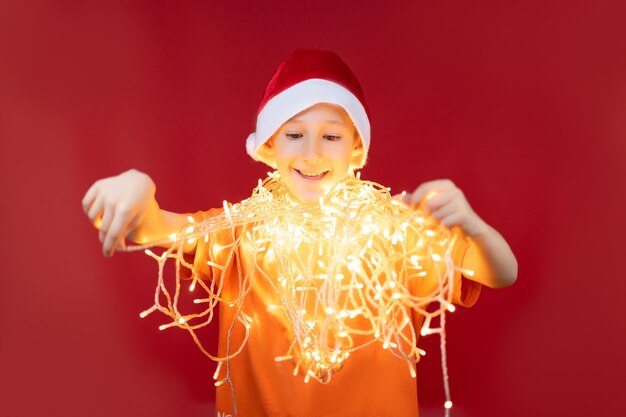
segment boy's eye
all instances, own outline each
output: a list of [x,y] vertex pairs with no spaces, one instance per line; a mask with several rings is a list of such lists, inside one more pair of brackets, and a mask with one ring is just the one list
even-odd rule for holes
[[290,139],[298,139],[302,137],[303,135],[300,133],[285,133],[285,136]]
[[328,135],[324,135],[323,138],[330,141],[337,141],[341,139],[341,136],[337,135],[327,134]]

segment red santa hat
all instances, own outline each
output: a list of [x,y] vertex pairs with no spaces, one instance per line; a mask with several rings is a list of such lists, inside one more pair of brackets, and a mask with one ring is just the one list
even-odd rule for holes
[[297,114],[318,103],[328,103],[340,106],[344,109],[354,124],[364,148],[363,158],[357,168],[361,168],[365,163],[370,141],[370,126],[367,108],[361,86],[349,67],[334,52],[321,50],[297,49],[280,65],[267,86],[257,114],[256,131],[250,134],[246,142],[247,153],[254,159],[265,163],[275,168],[275,162],[259,151],[262,146],[284,123]]

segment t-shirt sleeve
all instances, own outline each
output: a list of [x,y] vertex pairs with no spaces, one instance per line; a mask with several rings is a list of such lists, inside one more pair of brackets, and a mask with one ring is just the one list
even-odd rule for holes
[[[481,291],[482,285],[463,276],[462,272],[458,269],[454,271],[453,285],[452,300],[453,304],[459,305],[465,307],[470,307],[474,305],[478,299]],[[469,243],[463,239],[459,239],[455,244],[452,251],[452,259],[456,267],[462,267],[464,255],[469,247]]]

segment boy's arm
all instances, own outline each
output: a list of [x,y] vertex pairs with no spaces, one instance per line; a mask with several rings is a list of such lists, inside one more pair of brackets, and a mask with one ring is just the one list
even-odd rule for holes
[[466,276],[467,278],[485,285],[492,288],[500,288],[512,285],[517,280],[518,267],[516,259],[505,239],[492,227],[484,222],[484,230],[472,236],[468,236],[470,245],[465,254],[462,267],[473,271],[475,273],[471,276]]
[[[179,232],[181,227],[187,222],[187,215],[169,212],[160,209],[155,198],[156,186],[149,176],[136,170],[132,169],[117,176],[102,179],[95,182],[86,193],[82,201],[83,209],[92,223],[99,231],[99,239],[103,246],[103,255],[112,256],[117,248],[124,248],[126,238],[140,244],[167,239],[170,234]],[[187,252],[193,252],[195,244],[186,244],[183,250]],[[170,247],[167,243],[162,247]]]
[[437,180],[422,184],[411,194],[404,195],[404,202],[413,207],[420,208],[427,214],[431,215],[448,228],[458,227],[465,236],[469,239],[470,245],[463,259],[463,268],[474,270],[473,276],[466,276],[467,278],[493,288],[499,288],[512,285],[516,281],[518,268],[516,259],[505,239],[493,228],[481,219],[472,209],[462,192],[449,180]]
[[[169,241],[156,246],[168,249],[171,245],[169,238],[171,234],[179,232],[183,226],[189,223],[188,214],[183,214],[167,211],[159,208],[158,204],[155,200],[149,204],[143,219],[137,228],[130,232],[126,237],[127,239],[140,244],[165,240]],[[186,243],[183,247],[183,252],[192,254],[197,244]]]

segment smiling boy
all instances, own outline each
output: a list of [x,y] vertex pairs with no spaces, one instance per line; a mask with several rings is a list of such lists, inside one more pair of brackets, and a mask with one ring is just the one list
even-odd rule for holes
[[[350,70],[335,53],[316,50],[296,50],[278,69],[267,88],[258,112],[256,131],[249,136],[246,146],[250,156],[276,169],[283,184],[293,201],[302,204],[314,204],[337,184],[354,175],[354,170],[364,166],[370,142],[369,117],[360,85]],[[368,346],[354,354],[330,384],[308,384],[292,376],[292,368],[273,360],[289,348],[289,329],[268,310],[276,298],[271,284],[255,279],[243,308],[255,315],[255,325],[242,352],[230,361],[230,380],[235,384],[218,386],[216,410],[222,415],[261,416],[301,416],[326,415],[349,416],[417,416],[415,384],[401,361],[374,345]],[[475,273],[470,277],[455,274],[455,290],[451,301],[469,307],[477,300],[481,284],[496,288],[511,285],[517,278],[517,262],[506,241],[474,212],[462,192],[449,179],[426,182],[404,196],[404,203],[413,208],[421,208],[448,228],[457,228],[466,239],[456,247],[452,256],[456,264]],[[162,211],[154,199],[155,185],[145,174],[132,170],[117,176],[98,181],[88,191],[83,200],[83,207],[93,224],[99,226],[104,255],[111,256],[117,247],[123,248],[125,238],[142,243],[161,240],[187,223],[187,215]],[[185,246],[185,251],[195,255],[193,273],[208,279],[217,272],[206,267],[211,251],[204,241]],[[237,321],[236,313],[221,303],[219,356],[228,354],[232,329],[227,324]],[[277,279],[278,266],[266,257],[259,261],[264,274],[272,279]],[[245,262],[224,275],[230,284],[249,272]],[[215,210],[193,214],[197,221],[220,212]],[[234,340],[244,339],[243,329],[234,330]],[[422,325],[423,318],[414,317],[416,329]],[[236,389],[238,399],[235,405],[233,385]],[[239,252],[235,256],[247,257]]]

